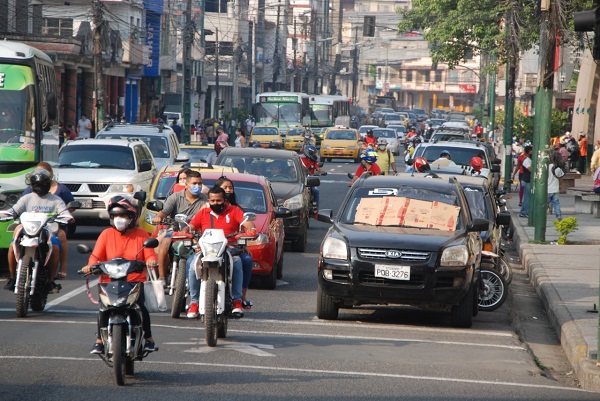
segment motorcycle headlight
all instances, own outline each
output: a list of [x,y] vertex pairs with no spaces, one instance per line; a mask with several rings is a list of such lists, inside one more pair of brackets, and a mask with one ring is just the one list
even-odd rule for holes
[[149,210],[146,210],[144,218],[144,221],[148,224],[152,225],[153,223],[152,221],[157,215],[158,214],[154,212]]
[[108,192],[116,192],[129,193],[133,193],[135,189],[135,185],[127,183],[129,184],[113,184],[109,186]]
[[323,243],[322,250],[322,256],[325,258],[348,260],[348,249],[345,242],[339,239],[331,237],[327,237]]
[[247,246],[260,245],[268,244],[269,242],[268,236],[267,235],[263,233],[259,233],[257,238],[253,240],[251,240],[247,242]]
[[465,266],[468,261],[468,251],[466,245],[460,245],[447,248],[443,251],[441,258],[441,266]]
[[129,305],[133,304],[138,299],[139,295],[140,286],[138,285],[136,285],[136,286],[130,293],[127,297],[126,300]]
[[302,208],[303,204],[303,196],[302,194],[298,194],[284,201],[283,206],[285,208],[287,208],[293,210]]
[[42,221],[27,221],[22,223],[23,227],[23,228],[27,234],[32,236],[37,234],[40,229],[42,225]]
[[127,271],[129,267],[129,263],[128,261],[124,263],[115,263],[107,262],[102,265],[104,272],[108,274],[111,278],[116,279],[122,278],[127,275]]
[[204,243],[202,249],[203,255],[206,256],[218,256],[223,244],[221,243]]

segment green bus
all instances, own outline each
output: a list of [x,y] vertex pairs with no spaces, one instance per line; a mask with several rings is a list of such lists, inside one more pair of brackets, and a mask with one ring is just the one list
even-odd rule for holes
[[[47,160],[46,155],[53,146],[44,146],[44,136],[54,130],[54,121],[57,116],[57,87],[54,66],[51,59],[41,51],[22,43],[7,41],[0,41],[0,210],[7,210],[15,204],[26,187],[26,176],[39,161]],[[0,254],[5,252],[12,238],[12,232],[6,231],[10,222],[0,222]],[[0,259],[4,265],[7,259],[5,254],[1,254]],[[51,138],[58,136],[54,133]]]

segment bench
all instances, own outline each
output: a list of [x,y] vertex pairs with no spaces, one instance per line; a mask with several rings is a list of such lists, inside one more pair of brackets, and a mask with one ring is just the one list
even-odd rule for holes
[[579,188],[573,187],[568,189],[568,193],[574,195],[575,199],[575,213],[588,214],[592,214],[596,218],[600,218],[600,194],[595,193],[592,189],[586,188]]
[[559,181],[559,193],[561,194],[565,194],[567,193],[567,189],[574,187],[575,187],[575,180],[581,178],[581,174],[569,172],[564,175]]

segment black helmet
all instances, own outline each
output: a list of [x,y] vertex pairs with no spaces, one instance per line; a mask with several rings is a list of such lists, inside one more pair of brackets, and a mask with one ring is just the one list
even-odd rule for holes
[[371,135],[373,135],[373,131],[372,129],[368,129],[367,131],[367,135],[373,136]]
[[30,184],[33,192],[40,196],[43,196],[49,193],[52,179],[50,173],[46,170],[42,168],[35,168],[30,174],[27,179],[28,183]]
[[317,150],[314,146],[310,145],[306,146],[305,146],[303,150],[303,154],[309,159],[313,161],[317,161]]

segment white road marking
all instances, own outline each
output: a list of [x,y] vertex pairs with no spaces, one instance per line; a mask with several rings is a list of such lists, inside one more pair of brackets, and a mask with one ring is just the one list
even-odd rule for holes
[[[221,340],[218,347],[214,347],[202,346],[183,351],[189,353],[208,353],[217,351],[222,350],[231,350],[240,352],[256,356],[265,357],[275,357],[275,355],[263,350],[264,349],[274,349],[273,345],[266,344],[248,343],[239,343],[229,342]],[[192,345],[198,345],[198,341],[197,343]]]
[[[53,308],[53,307],[74,297],[85,291],[86,291],[86,285],[84,285],[62,296],[61,296],[50,302],[47,302],[46,306],[46,310]],[[89,288],[92,289],[96,287],[98,279],[90,281]]]
[[[203,367],[226,368],[235,369],[243,372],[249,370],[283,372],[293,372],[312,375],[321,374],[326,378],[330,375],[385,378],[428,381],[435,382],[449,382],[475,384],[480,384],[493,386],[512,387],[520,387],[532,389],[544,389],[559,390],[571,392],[577,392],[592,393],[582,389],[566,387],[559,385],[544,385],[527,383],[505,382],[442,377],[409,375],[386,373],[371,372],[313,369],[298,368],[275,366],[264,366],[210,363],[196,362],[179,362],[157,361],[145,360],[144,365],[188,366]],[[0,356],[0,359],[9,360],[49,360],[72,361],[82,361],[101,362],[100,358],[88,358],[16,355],[14,356]]]

